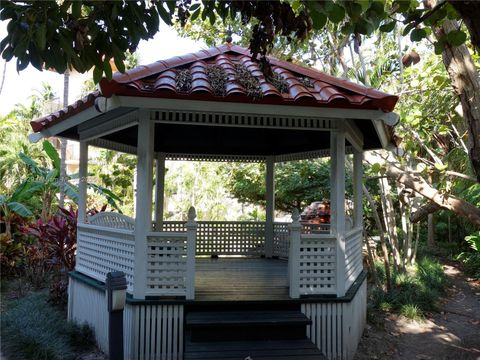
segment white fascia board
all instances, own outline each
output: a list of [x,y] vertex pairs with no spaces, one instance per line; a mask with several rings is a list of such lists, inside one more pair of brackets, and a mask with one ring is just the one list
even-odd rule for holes
[[117,96],[121,106],[144,108],[153,110],[184,111],[193,111],[244,114],[302,117],[302,116],[318,118],[343,119],[347,118],[356,119],[379,119],[385,112],[378,110],[366,110],[300,106],[278,105],[261,104],[205,101],[195,100],[170,99],[139,97]]
[[30,134],[29,139],[32,142],[38,142],[40,139],[55,136],[72,127],[77,126],[99,115],[119,107],[119,102],[117,96],[113,96],[110,98],[105,98],[101,97],[96,99],[95,106],[92,106],[52,126],[45,129],[38,133],[34,133]]

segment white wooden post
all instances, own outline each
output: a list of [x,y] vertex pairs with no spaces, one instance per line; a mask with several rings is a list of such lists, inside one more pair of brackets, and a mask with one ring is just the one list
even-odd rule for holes
[[162,231],[163,225],[162,227],[164,208],[164,195],[165,173],[165,153],[158,153],[156,160],[156,175],[155,198],[155,217],[156,231]]
[[195,266],[196,244],[197,222],[195,221],[196,215],[195,207],[191,206],[188,212],[188,221],[186,222],[187,236],[187,256],[186,260],[187,264],[186,275],[186,300],[193,300],[195,296]]
[[86,217],[87,189],[88,165],[88,144],[84,141],[80,141],[80,145],[79,149],[80,153],[79,160],[79,187],[78,210],[78,214],[77,223],[86,223]]
[[330,138],[331,168],[331,226],[332,232],[336,237],[336,295],[340,297],[345,295],[345,133],[342,131],[332,131]]
[[363,207],[362,203],[363,187],[362,189],[363,181],[363,166],[362,162],[363,158],[363,152],[355,150],[353,156],[353,185],[354,207],[354,228],[361,227],[363,228]]
[[300,295],[299,290],[299,272],[300,254],[301,232],[302,226],[299,221],[300,217],[298,209],[294,209],[292,213],[292,222],[289,226],[290,240],[290,247],[288,264],[289,274],[289,293],[291,298],[299,298]]
[[265,240],[265,257],[270,258],[273,256],[273,243],[274,233],[273,224],[274,220],[275,200],[275,186],[274,182],[275,164],[273,156],[268,156],[266,160],[266,217]]
[[149,112],[145,110],[140,110],[139,114],[137,156],[137,178],[135,230],[135,262],[133,294],[135,298],[144,299],[146,290],[146,276],[147,260],[146,256],[147,248],[147,234],[152,230],[152,193],[153,171],[154,130],[154,122],[150,121]]

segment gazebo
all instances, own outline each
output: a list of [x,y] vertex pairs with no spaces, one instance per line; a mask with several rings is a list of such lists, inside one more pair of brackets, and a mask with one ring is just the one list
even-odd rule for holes
[[[32,122],[33,142],[43,137],[57,136],[80,141],[80,174],[76,269],[70,274],[68,319],[91,324],[101,349],[108,350],[105,278],[109,271],[123,271],[127,276],[128,294],[124,318],[125,359],[242,358],[280,354],[305,359],[352,359],[363,330],[366,313],[366,275],[362,265],[362,151],[393,146],[393,127],[399,119],[393,111],[397,97],[285,61],[269,57],[272,73],[266,77],[247,49],[229,44],[135,68],[100,81],[100,89],[62,110]],[[165,160],[260,162],[266,163],[266,222],[196,221],[195,208],[190,208],[187,222],[163,220]],[[331,224],[300,224],[298,211],[293,211],[291,223],[274,222],[276,163],[330,156],[331,172]],[[86,216],[86,185],[89,145],[138,155],[135,219],[113,212],[104,212],[90,217]],[[353,217],[348,220],[345,211],[345,156],[353,158]]]

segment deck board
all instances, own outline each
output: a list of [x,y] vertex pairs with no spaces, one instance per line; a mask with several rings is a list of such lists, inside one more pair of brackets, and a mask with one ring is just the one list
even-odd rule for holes
[[288,264],[286,260],[272,259],[244,258],[228,258],[210,259],[200,258],[196,260],[195,298],[199,301],[212,301],[225,300],[229,301],[262,300],[288,300]]

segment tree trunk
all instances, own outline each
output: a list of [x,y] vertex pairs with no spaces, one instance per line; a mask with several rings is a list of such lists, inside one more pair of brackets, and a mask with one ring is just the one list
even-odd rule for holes
[[480,227],[480,209],[468,202],[458,198],[450,194],[443,193],[433,187],[424,179],[419,175],[408,168],[402,167],[398,162],[385,159],[381,157],[366,153],[364,158],[370,163],[384,163],[386,167],[386,174],[397,181],[421,195],[425,198],[435,203],[444,209],[449,210],[466,219],[475,226]]
[[[462,107],[464,120],[468,133],[468,141],[467,146],[472,167],[478,182],[480,182],[480,77],[476,69],[466,44],[456,47],[446,43],[442,54],[444,64],[447,70],[455,92],[459,97]],[[468,11],[468,16],[463,19],[475,19],[469,9],[480,12],[480,3],[473,1],[467,2],[471,4],[466,6],[466,2],[456,1],[451,1],[452,5],[459,11]],[[458,22],[450,20],[445,20],[441,27],[434,28],[434,33],[437,39],[441,38],[450,32],[459,28]],[[479,29],[480,15],[477,18],[475,27]],[[478,30],[471,35],[479,36]],[[473,28],[473,20],[471,25]],[[467,20],[465,23],[468,26]]]
[[480,15],[480,3],[478,0],[472,1],[456,1],[450,0],[449,2],[455,9],[461,17],[469,31],[472,43],[474,46],[477,52],[480,52],[480,21],[479,23]]
[[434,228],[433,213],[429,213],[427,217],[427,241],[427,245],[429,248],[433,248],[435,242],[434,235]]
[[391,195],[391,187],[389,183],[387,178],[383,177],[379,179],[379,182],[381,191],[380,193],[384,212],[387,231],[392,249],[395,267],[396,270],[399,271],[403,270],[404,266],[399,249],[399,244],[397,231],[396,224],[395,209],[393,203]]
[[442,208],[437,204],[433,202],[430,201],[421,207],[416,211],[410,215],[410,220],[412,223],[416,223],[425,219],[430,214],[437,211],[438,210]]

